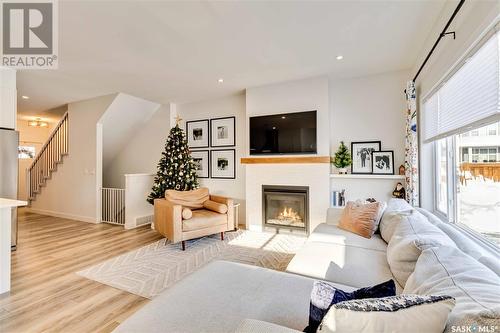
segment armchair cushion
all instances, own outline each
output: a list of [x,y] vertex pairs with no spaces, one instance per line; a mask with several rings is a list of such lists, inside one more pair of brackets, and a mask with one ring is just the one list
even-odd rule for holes
[[222,214],[226,214],[228,210],[228,208],[226,204],[219,203],[211,200],[208,200],[203,203],[204,208],[217,213]]
[[192,214],[192,210],[188,208],[183,208],[182,211],[182,218],[186,220],[191,218],[193,213]]
[[196,209],[203,208],[203,203],[209,199],[209,192],[208,188],[201,188],[189,191],[185,191],[167,190],[165,193],[165,198],[169,201],[174,204],[178,204],[191,209]]
[[191,219],[185,220],[182,221],[182,232],[188,231],[192,231],[215,226],[227,224],[227,214],[221,214],[211,211],[204,209],[200,209],[192,212],[192,216]]

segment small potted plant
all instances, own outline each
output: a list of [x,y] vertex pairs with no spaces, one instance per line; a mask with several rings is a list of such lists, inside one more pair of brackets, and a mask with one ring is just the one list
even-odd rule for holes
[[347,167],[351,165],[352,161],[350,153],[343,141],[341,141],[338,149],[334,156],[334,157],[331,158],[331,162],[338,170],[339,174],[347,174]]

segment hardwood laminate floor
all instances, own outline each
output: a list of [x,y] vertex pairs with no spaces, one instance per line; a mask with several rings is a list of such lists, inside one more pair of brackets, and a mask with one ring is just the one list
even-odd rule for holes
[[149,301],[149,300],[79,276],[75,272],[118,255],[156,241],[162,237],[148,226],[126,231],[123,227],[106,224],[93,224],[30,213],[20,208],[18,222],[19,234],[18,249],[12,254],[12,287],[9,295],[0,296],[0,332],[110,332],[124,320]]

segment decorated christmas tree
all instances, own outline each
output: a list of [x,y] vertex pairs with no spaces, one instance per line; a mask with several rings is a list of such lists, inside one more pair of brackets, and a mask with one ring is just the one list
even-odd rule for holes
[[340,172],[342,173],[346,173],[345,168],[351,165],[352,161],[350,153],[343,141],[341,141],[339,147],[337,151],[332,159],[332,164],[336,167],[340,169],[344,169]]
[[154,183],[150,194],[147,199],[150,204],[154,204],[154,199],[159,198],[163,198],[166,190],[171,189],[182,191],[192,190],[199,187],[196,171],[196,167],[191,156],[184,131],[178,126],[180,119],[178,117],[176,126],[171,129],[165,146],[165,150],[162,155],[157,167],[158,171],[154,179]]

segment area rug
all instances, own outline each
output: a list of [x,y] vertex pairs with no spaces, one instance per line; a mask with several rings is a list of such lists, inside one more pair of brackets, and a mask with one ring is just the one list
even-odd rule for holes
[[186,251],[182,251],[179,244],[172,244],[164,239],[108,260],[76,273],[86,278],[147,298],[152,298],[171,286],[179,280],[213,260],[225,260],[259,266],[281,271],[285,270],[296,251],[304,244],[306,238],[301,236],[268,233],[239,230],[235,232],[229,232],[225,234],[225,240],[221,241],[218,235],[192,240],[186,242]]

